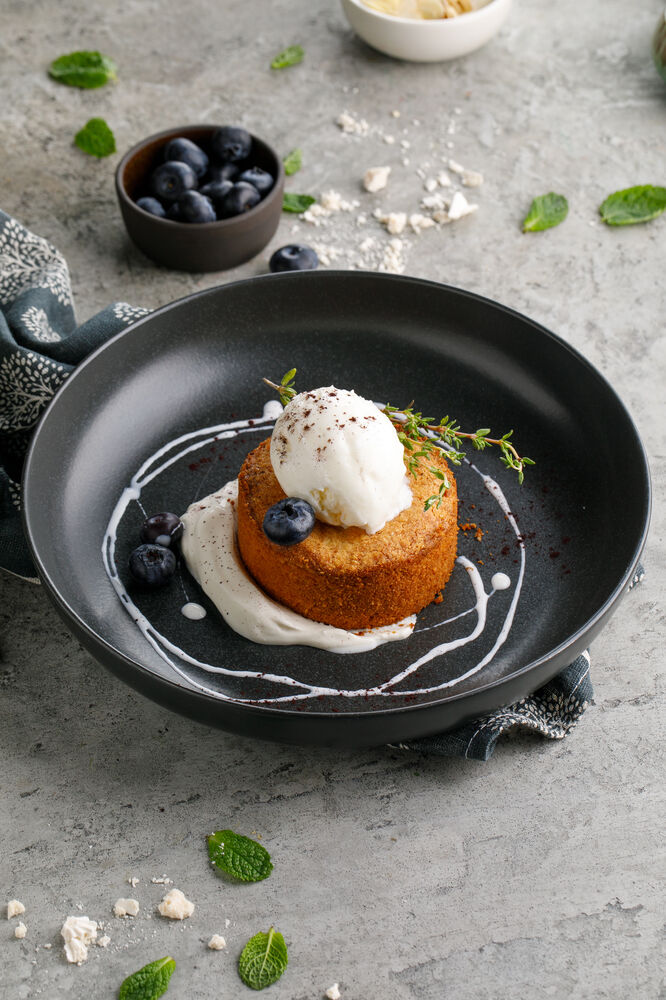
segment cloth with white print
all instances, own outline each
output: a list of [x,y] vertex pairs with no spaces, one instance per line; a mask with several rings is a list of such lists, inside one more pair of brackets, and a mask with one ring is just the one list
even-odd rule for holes
[[31,232],[15,219],[0,211],[0,568],[30,580],[37,577],[23,533],[21,521],[21,475],[24,458],[33,429],[55,392],[76,365],[92,351],[148,311],[120,302],[109,306],[81,325],[77,325],[67,264],[61,254],[45,239]]
[[[0,568],[38,582],[21,526],[21,470],[31,433],[55,392],[76,365],[101,344],[149,311],[123,303],[114,303],[78,327],[76,323],[67,264],[59,252],[44,239],[28,231],[14,219],[0,212]],[[531,731],[551,739],[562,739],[572,729],[592,698],[589,655],[586,651],[549,683],[529,697],[445,733],[401,744],[399,748],[433,755],[457,756],[486,760],[492,755],[499,737],[508,731]],[[643,577],[640,566],[632,585]]]

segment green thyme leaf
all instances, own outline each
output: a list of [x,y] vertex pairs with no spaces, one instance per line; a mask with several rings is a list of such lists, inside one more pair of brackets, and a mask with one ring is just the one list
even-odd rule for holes
[[280,69],[289,67],[300,63],[303,59],[305,54],[303,48],[299,45],[293,45],[286,48],[282,51],[272,60],[270,65],[272,69]]
[[666,208],[666,187],[647,185],[642,185],[620,190],[610,195],[602,204],[599,209],[602,219],[606,224],[615,226],[641,223],[646,222],[660,215]]
[[50,76],[61,83],[86,89],[92,89],[100,87],[111,81],[116,79],[116,64],[109,58],[102,55],[96,51],[76,51],[58,58],[51,63],[48,71]]
[[523,232],[541,231],[558,225],[566,218],[568,211],[568,202],[564,196],[551,192],[545,195],[537,197],[533,200],[528,213],[523,223]]
[[296,148],[289,153],[283,160],[284,169],[287,176],[291,176],[300,170],[302,165],[302,152],[300,148]]
[[75,136],[74,141],[78,148],[90,155],[100,158],[106,157],[116,151],[115,136],[107,124],[102,118],[92,118],[86,124]]
[[217,868],[244,882],[256,882],[267,878],[273,869],[268,851],[260,844],[245,836],[237,834],[230,830],[220,830],[208,837],[208,849],[210,859]]
[[170,978],[176,967],[175,961],[168,956],[148,964],[126,978],[120,986],[118,1000],[156,1000],[167,991]]
[[262,989],[277,981],[286,969],[288,962],[287,948],[283,936],[271,927],[268,933],[259,932],[248,941],[240,956],[238,966],[239,975],[245,984],[251,988],[257,990]]
[[296,213],[301,213],[307,210],[308,207],[314,203],[316,199],[309,195],[290,193],[283,194],[283,201],[282,210],[287,212]]

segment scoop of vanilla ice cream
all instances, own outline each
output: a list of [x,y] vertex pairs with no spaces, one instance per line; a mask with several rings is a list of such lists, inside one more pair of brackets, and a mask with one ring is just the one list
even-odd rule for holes
[[390,421],[373,403],[351,391],[328,386],[299,394],[292,398],[276,422],[271,439],[270,456],[275,475],[286,495],[308,500],[319,520],[342,527],[359,526],[372,535],[411,504],[412,497],[403,460],[404,450]]

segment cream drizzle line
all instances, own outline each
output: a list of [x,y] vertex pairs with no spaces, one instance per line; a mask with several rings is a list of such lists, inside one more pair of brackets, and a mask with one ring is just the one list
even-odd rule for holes
[[[261,418],[232,422],[191,432],[169,442],[143,463],[121,495],[112,514],[102,545],[102,557],[106,572],[122,603],[145,637],[162,659],[191,686],[218,699],[246,704],[275,704],[329,695],[338,697],[399,696],[427,694],[455,686],[479,671],[491,661],[508,636],[516,610],[525,572],[525,546],[520,531],[501,488],[491,477],[481,472],[476,465],[465,460],[479,476],[504,513],[517,536],[520,552],[520,571],[513,598],[502,628],[492,648],[481,661],[460,676],[433,686],[412,690],[391,690],[427,662],[476,639],[485,626],[487,603],[494,590],[486,593],[478,570],[465,556],[459,556],[456,561],[468,571],[476,598],[474,607],[454,617],[450,622],[475,610],[478,623],[468,636],[440,644],[382,685],[367,689],[347,690],[311,685],[283,675],[213,666],[192,657],[160,634],[132,601],[119,578],[115,565],[115,545],[118,526],[130,502],[139,500],[143,487],[185,455],[215,441],[233,437],[243,430],[249,432],[266,429],[261,425],[274,421],[281,410],[280,404],[272,400],[266,404]],[[302,693],[259,699],[233,697],[194,680],[169,657],[163,647],[187,663],[211,673],[243,678],[260,679],[294,688],[303,688]],[[179,451],[154,469],[154,464],[180,445],[202,435],[211,435]]]

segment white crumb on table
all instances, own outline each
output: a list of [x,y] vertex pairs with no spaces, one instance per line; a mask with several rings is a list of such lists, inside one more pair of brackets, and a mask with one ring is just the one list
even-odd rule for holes
[[137,888],[136,887],[139,883],[140,879],[137,877],[132,876],[134,877],[129,877],[127,880],[128,884],[133,888]]
[[98,939],[96,943],[98,947],[104,948],[108,947],[109,943],[110,943],[111,939],[108,935],[104,935]]
[[14,937],[18,939],[22,939],[26,937],[27,933],[27,927],[23,922],[19,922],[14,931]]
[[169,885],[173,884],[173,880],[172,880],[165,875],[160,876],[162,877],[151,878],[151,884],[160,884]]
[[118,898],[113,907],[113,912],[114,916],[121,918],[138,915],[140,907],[139,903],[136,899],[130,898]]
[[367,135],[369,131],[369,124],[365,119],[356,117],[346,109],[336,118],[336,123],[344,133],[362,136]]
[[195,908],[194,904],[185,897],[181,890],[177,889],[172,889],[163,899],[157,907],[160,914],[165,917],[175,920],[182,920],[191,916]]
[[68,962],[79,965],[88,958],[88,947],[97,937],[98,924],[85,916],[74,915],[67,918],[61,928],[61,935],[64,941],[65,954]]
[[363,182],[363,186],[367,192],[374,193],[383,189],[387,186],[388,180],[391,170],[390,166],[369,167],[364,173]]
[[451,220],[457,220],[478,210],[478,204],[469,203],[464,195],[460,192],[456,192],[448,209],[448,215]]
[[25,913],[25,907],[23,903],[17,899],[8,900],[7,907],[7,918],[8,920]]
[[395,236],[401,235],[407,223],[407,214],[403,212],[395,213],[382,213],[380,209],[375,212],[375,218],[384,225],[388,233]]
[[224,937],[218,934],[214,934],[211,938],[208,943],[208,947],[209,949],[218,951],[226,948],[226,941]]
[[334,983],[331,987],[326,990],[324,994],[327,1000],[340,1000],[341,996],[338,983]]

